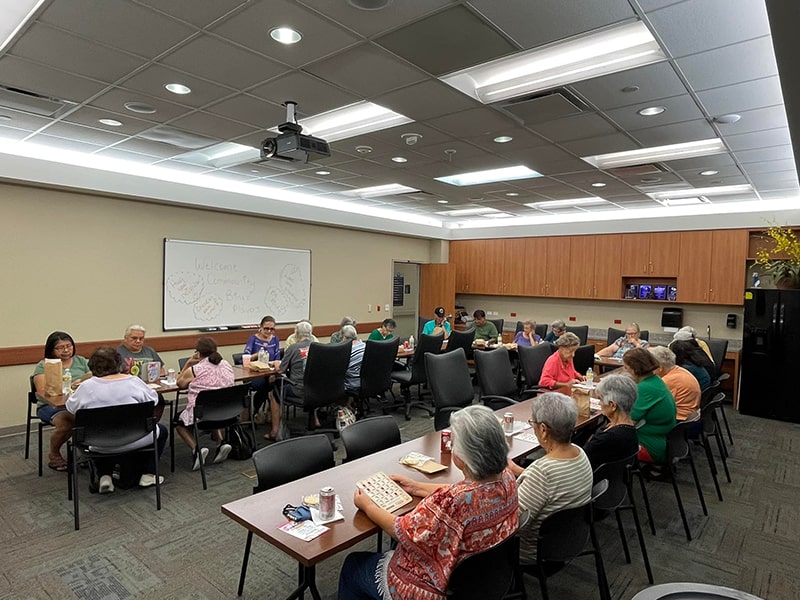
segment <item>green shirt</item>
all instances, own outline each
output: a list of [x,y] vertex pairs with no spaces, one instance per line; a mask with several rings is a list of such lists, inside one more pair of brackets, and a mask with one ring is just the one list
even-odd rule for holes
[[475,340],[482,339],[487,340],[493,339],[498,337],[498,332],[496,327],[494,323],[490,321],[486,320],[482,326],[475,325]]
[[368,340],[379,341],[393,339],[393,333],[390,333],[384,338],[379,329],[374,329],[371,333],[368,338]]
[[651,375],[638,383],[638,397],[631,412],[631,418],[635,422],[645,418],[645,424],[636,430],[639,442],[649,453],[656,462],[663,462],[667,461],[666,446],[666,439],[669,432],[676,424],[676,407],[674,399],[666,385],[657,375]]

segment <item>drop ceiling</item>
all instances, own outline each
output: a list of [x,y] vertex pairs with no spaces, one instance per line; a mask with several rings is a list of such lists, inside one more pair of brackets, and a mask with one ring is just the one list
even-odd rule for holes
[[[27,108],[0,92],[0,177],[98,189],[137,185],[134,195],[219,209],[401,232],[441,238],[458,237],[463,226],[476,238],[498,231],[504,218],[446,216],[444,210],[483,208],[544,225],[601,219],[621,222],[651,208],[657,217],[686,214],[652,200],[647,191],[749,184],[753,191],[708,197],[705,212],[730,212],[788,198],[798,207],[798,180],[764,0],[587,0],[571,2],[560,0],[395,0],[382,10],[364,11],[339,0],[47,0],[0,54],[0,86],[42,96]],[[667,58],[653,64],[574,83],[535,96],[485,105],[438,80],[453,71],[638,19],[654,34]],[[257,147],[275,126],[285,120],[284,100],[297,100],[299,119],[367,99],[410,118],[409,124],[331,143],[332,156],[308,164],[271,161],[217,169],[184,160],[189,152],[226,141]],[[724,154],[657,163],[657,173],[635,174],[597,170],[580,157],[713,138],[724,140]],[[520,164],[541,173],[537,178],[461,187],[436,181],[437,177]],[[34,145],[51,149],[48,160],[58,161],[72,152],[126,162],[103,183],[91,167],[34,168],[41,155],[22,149]],[[353,198],[347,191],[391,183],[403,184],[420,192],[377,198]],[[600,196],[607,204],[543,209],[528,204]],[[287,47],[269,38],[270,28],[288,25],[302,33],[301,42]],[[179,183],[142,182],[150,165],[179,174]],[[191,94],[175,95],[164,88],[171,81],[190,86]],[[644,118],[636,111],[653,105],[666,108],[661,114]],[[717,123],[713,118],[732,112],[742,117],[734,124]],[[133,102],[155,109],[146,114],[126,109]],[[505,144],[493,141],[502,135],[513,139]],[[119,126],[105,125],[99,119],[117,120]]]

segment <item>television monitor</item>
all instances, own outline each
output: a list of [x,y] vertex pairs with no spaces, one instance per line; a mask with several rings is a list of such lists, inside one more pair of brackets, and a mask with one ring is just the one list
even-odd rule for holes
[[673,285],[667,287],[667,300],[670,301],[676,301],[677,299],[677,286],[671,286]]
[[639,299],[653,299],[652,290],[652,285],[646,284],[641,284],[639,287]]
[[631,284],[626,287],[625,298],[628,299],[636,299],[638,296],[639,288],[639,284]]
[[654,299],[659,300],[666,300],[667,290],[667,285],[655,285],[653,288],[653,295]]

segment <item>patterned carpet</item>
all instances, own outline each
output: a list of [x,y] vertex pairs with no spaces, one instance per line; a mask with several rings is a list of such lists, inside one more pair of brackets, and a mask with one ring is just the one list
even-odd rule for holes
[[[176,473],[169,473],[168,456],[161,460],[168,479],[163,489],[163,510],[156,512],[153,488],[122,490],[103,496],[88,493],[86,471],[81,474],[81,531],[73,531],[71,503],[66,500],[66,475],[46,469],[42,479],[36,475],[35,440],[31,460],[23,460],[23,434],[0,438],[0,541],[4,555],[0,567],[0,599],[119,600],[134,598],[211,600],[235,597],[246,531],[220,513],[221,504],[251,493],[253,481],[242,474],[252,463],[231,461],[208,467],[209,490],[202,491],[199,472],[192,472],[188,450],[178,440]],[[658,535],[645,534],[656,583],[690,581],[729,586],[769,600],[800,599],[800,579],[796,568],[800,535],[800,426],[738,415],[726,407],[735,442],[729,462],[733,483],[720,480],[725,502],[718,502],[702,450],[694,448],[710,517],[703,516],[688,468],[681,470],[680,486],[694,540],[687,543],[670,484],[653,482],[648,484]],[[634,564],[626,565],[614,519],[603,520],[598,527],[613,598],[627,599],[648,585],[631,518],[624,517]],[[285,598],[294,587],[297,563],[256,537],[243,598]],[[552,599],[598,598],[593,561],[589,558],[576,560],[548,582]],[[323,597],[334,599],[343,554],[318,565],[317,581]],[[395,412],[404,440],[432,431],[432,419],[416,410],[409,423]],[[526,585],[530,598],[540,598],[537,581],[528,578]],[[355,548],[373,549],[373,539]]]

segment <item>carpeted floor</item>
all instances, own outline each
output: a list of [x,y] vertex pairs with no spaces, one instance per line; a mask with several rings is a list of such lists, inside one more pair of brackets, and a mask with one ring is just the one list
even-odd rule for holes
[[[201,489],[199,472],[191,472],[188,450],[177,440],[177,469],[170,474],[167,452],[161,462],[168,478],[163,490],[163,509],[156,513],[153,489],[118,490],[106,496],[88,494],[86,472],[82,472],[81,531],[73,531],[72,506],[66,499],[66,475],[47,469],[42,478],[37,477],[34,440],[31,460],[23,460],[24,434],[0,438],[0,542],[4,554],[0,566],[0,599],[119,600],[134,598],[210,600],[235,597],[246,531],[220,513],[221,504],[251,493],[253,481],[242,474],[252,463],[231,461],[208,467],[209,490]],[[658,535],[645,534],[656,582],[693,581],[733,587],[769,600],[800,599],[800,579],[796,567],[800,540],[800,426],[738,415],[726,406],[735,441],[729,461],[733,483],[721,482],[724,502],[717,501],[704,456],[698,447],[695,454],[709,509],[709,518],[702,514],[688,468],[682,470],[680,483],[694,541],[686,541],[670,484],[653,482],[648,484]],[[243,598],[283,599],[294,587],[297,563],[256,537]],[[613,598],[627,599],[648,585],[629,514],[625,517],[634,564],[626,565],[614,519],[602,521],[598,527]],[[552,599],[598,598],[593,562],[590,558],[576,560],[548,582]],[[323,598],[335,598],[338,574],[344,554],[319,564],[317,578]],[[415,411],[411,422],[394,413],[405,440],[432,431],[434,422],[421,411]],[[537,581],[526,580],[529,598],[540,598]],[[374,549],[373,539],[357,548]]]

